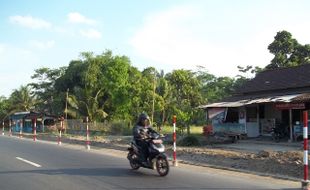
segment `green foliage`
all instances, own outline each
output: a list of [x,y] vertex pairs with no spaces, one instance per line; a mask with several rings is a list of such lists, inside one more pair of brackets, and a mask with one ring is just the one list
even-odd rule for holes
[[53,114],[61,114],[63,111],[63,109],[58,109],[62,107],[62,96],[61,98],[62,93],[55,93],[55,84],[57,79],[64,74],[66,67],[62,67],[58,69],[51,69],[44,67],[35,70],[35,74],[30,77],[36,81],[37,82],[33,82],[28,85],[33,89],[31,93],[35,96],[38,101],[36,103],[36,110],[39,111],[44,111]]
[[276,34],[276,35],[273,42],[268,46],[268,50],[274,55],[274,57],[269,65],[267,65],[265,69],[272,69],[284,67],[298,66],[299,65],[306,64],[310,63],[310,47],[308,44],[304,45],[299,44],[297,40],[293,38],[292,39],[292,34],[286,31],[281,31]]
[[18,89],[15,89],[11,95],[9,99],[10,108],[9,109],[11,112],[16,111],[29,111],[35,108],[36,100],[31,94],[31,91],[29,87],[27,86],[22,86]]
[[4,96],[0,96],[0,119],[4,120],[8,118],[8,114],[10,113],[9,109],[10,105],[9,101]]
[[90,94],[91,92],[87,89],[75,89],[76,94],[78,94],[78,96],[70,95],[68,97],[68,103],[70,106],[67,111],[67,112],[70,116],[74,118],[84,117],[88,116],[90,121],[99,121],[107,117],[107,114],[100,105],[98,98],[100,97],[101,91],[102,90],[98,90],[94,95]]
[[183,146],[200,146],[201,144],[197,136],[192,135],[188,135],[190,136],[187,136],[183,138],[180,141],[179,139],[178,145]]
[[201,81],[202,85],[201,89],[201,93],[203,97],[204,103],[210,103],[218,101],[232,94],[235,88],[235,79],[228,77],[218,77],[218,78],[204,70],[204,68],[201,68],[198,72],[198,79]]
[[194,72],[186,70],[176,70],[169,74],[165,77],[169,84],[171,92],[169,103],[170,103],[168,111],[171,115],[170,116],[171,118],[173,114],[178,115],[178,120],[181,125],[179,125],[187,128],[187,133],[190,134],[190,130],[189,125],[194,113],[194,109],[202,103],[201,87],[201,83],[196,76]]

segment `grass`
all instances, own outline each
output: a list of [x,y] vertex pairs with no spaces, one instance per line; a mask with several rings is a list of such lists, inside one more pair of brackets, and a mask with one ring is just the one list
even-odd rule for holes
[[[193,135],[202,135],[203,131],[203,127],[201,126],[190,126],[190,133]],[[162,134],[172,134],[173,132],[173,127],[171,126],[164,126],[161,131]],[[185,127],[184,131],[185,135],[187,133],[187,129]],[[180,130],[178,129],[180,128],[176,127],[177,132]]]

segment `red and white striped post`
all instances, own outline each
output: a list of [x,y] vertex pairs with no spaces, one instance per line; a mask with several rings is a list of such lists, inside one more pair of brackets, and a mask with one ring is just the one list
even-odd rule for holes
[[305,190],[310,190],[310,188],[308,178],[308,111],[303,111],[303,130],[304,148],[304,154],[303,158],[304,166],[304,178],[302,182],[302,189]]
[[20,120],[20,125],[19,138],[22,138],[23,134],[23,120]]
[[11,127],[12,124],[10,119],[9,122],[9,136],[12,136],[12,125]]
[[4,121],[3,119],[2,126],[2,135],[4,135]]
[[36,124],[37,120],[38,119],[34,118],[34,122],[33,125],[34,129],[33,134],[33,141],[36,141],[37,140],[36,131]]
[[173,119],[173,166],[177,166],[178,164],[177,165],[176,152],[176,117],[174,114]]
[[62,135],[63,124],[63,120],[61,117],[60,126],[60,127],[58,139],[58,145],[62,145],[61,139]]
[[90,146],[89,135],[89,127],[88,123],[89,121],[87,116],[86,118],[86,149],[89,150],[90,150]]

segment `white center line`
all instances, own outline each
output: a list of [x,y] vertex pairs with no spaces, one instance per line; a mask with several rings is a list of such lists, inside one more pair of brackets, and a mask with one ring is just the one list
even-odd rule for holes
[[22,158],[18,157],[15,158],[24,162],[34,166],[37,167],[43,167],[40,165],[35,163]]

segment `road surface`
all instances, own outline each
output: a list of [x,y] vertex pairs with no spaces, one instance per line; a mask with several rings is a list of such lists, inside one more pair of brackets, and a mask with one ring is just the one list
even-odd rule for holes
[[243,190],[282,189],[287,190],[300,189],[300,182],[295,182],[276,179],[241,173],[195,166],[181,165],[177,167],[171,167],[171,172],[165,177],[159,177],[155,171],[146,169],[140,169],[136,171],[131,170],[127,160],[123,154],[113,156],[105,153],[105,149],[87,151],[83,146],[65,145],[59,146],[54,142],[48,142],[38,141],[34,142],[30,139],[21,139],[14,137],[0,136],[0,190],[77,190],[132,189],[150,190],[154,189],[183,190],[205,189],[210,190]]

